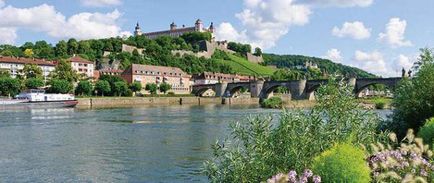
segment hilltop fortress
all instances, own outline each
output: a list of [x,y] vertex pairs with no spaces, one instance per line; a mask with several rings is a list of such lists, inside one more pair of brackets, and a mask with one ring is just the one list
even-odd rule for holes
[[195,26],[189,27],[184,26],[186,25],[182,25],[182,27],[178,28],[177,26],[173,21],[170,25],[170,29],[168,30],[159,31],[153,32],[143,33],[138,22],[135,28],[134,35],[137,36],[143,35],[150,39],[156,39],[157,37],[164,36],[178,37],[186,33],[195,32],[210,32],[212,36],[212,40],[216,39],[215,38],[214,34],[215,30],[213,23],[210,24],[209,28],[205,28],[203,22],[199,19],[195,21]]
[[[214,26],[213,22],[211,22],[209,27],[206,29],[201,19],[197,19],[194,26],[190,27],[183,25],[179,28],[173,21],[169,26],[169,30],[165,30],[153,32],[143,33],[139,24],[137,22],[134,32],[134,36],[145,36],[149,39],[155,39],[161,36],[178,37],[186,33],[195,32],[207,32],[211,33],[211,41],[202,41],[198,43],[199,48],[199,52],[195,52],[183,50],[172,50],[172,54],[180,56],[187,55],[193,55],[199,57],[211,58],[214,53],[216,49],[233,54],[236,53],[228,48],[228,41],[216,41],[215,34],[214,34],[216,30]],[[263,62],[262,56],[256,56],[248,52],[245,56],[247,60],[255,63],[259,63]],[[125,45],[123,47],[123,51],[130,52],[137,48]]]

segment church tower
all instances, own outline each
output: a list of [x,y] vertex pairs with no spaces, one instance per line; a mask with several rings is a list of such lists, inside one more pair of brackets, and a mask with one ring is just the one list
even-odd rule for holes
[[203,26],[203,22],[199,19],[198,19],[195,24],[195,31],[199,32],[203,32],[204,27]]
[[134,33],[135,36],[141,36],[142,34],[142,32],[138,22],[137,22]]

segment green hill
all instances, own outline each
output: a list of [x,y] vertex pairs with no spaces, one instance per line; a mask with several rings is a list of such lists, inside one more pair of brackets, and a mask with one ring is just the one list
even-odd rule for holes
[[275,69],[268,67],[260,65],[259,64],[250,62],[247,60],[245,58],[230,54],[228,54],[229,59],[215,59],[220,63],[225,65],[229,65],[235,73],[243,75],[247,75],[266,76],[270,76],[274,73]]
[[346,76],[355,76],[361,78],[367,78],[378,77],[374,75],[358,68],[347,66],[339,63],[335,63],[327,59],[323,59],[321,58],[298,55],[284,55],[268,54],[264,54],[264,65],[272,65],[280,68],[299,69],[300,66],[304,66],[308,62],[316,64],[321,71],[321,73],[327,75],[334,74],[338,74]]

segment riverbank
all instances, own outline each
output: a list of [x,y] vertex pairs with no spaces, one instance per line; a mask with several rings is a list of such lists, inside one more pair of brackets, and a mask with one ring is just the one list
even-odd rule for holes
[[[259,98],[216,98],[208,97],[210,98],[200,97],[98,97],[94,98],[79,98],[77,99],[79,103],[76,107],[80,109],[99,108],[106,108],[129,107],[141,106],[170,105],[210,105],[208,104],[217,105],[259,105]],[[285,106],[289,108],[309,108],[315,106],[315,101],[301,100],[303,101],[286,101]]]

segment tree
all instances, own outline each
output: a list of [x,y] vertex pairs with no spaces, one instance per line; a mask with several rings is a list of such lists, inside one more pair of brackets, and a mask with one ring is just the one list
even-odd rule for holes
[[162,93],[166,94],[166,92],[170,90],[172,87],[170,84],[166,83],[164,83],[164,82],[160,84],[159,88],[160,92],[164,92]]
[[134,82],[130,84],[130,88],[133,93],[134,91],[134,94],[137,92],[142,90],[142,84],[139,82]]
[[35,64],[25,64],[23,69],[20,71],[22,77],[23,75],[24,79],[35,78],[43,78],[43,72],[41,68]]
[[68,47],[67,43],[63,40],[59,41],[56,45],[55,49],[55,53],[56,57],[61,58],[66,58],[68,55]]
[[111,92],[111,88],[109,82],[104,80],[99,80],[95,85],[95,89],[99,95],[104,96],[104,94],[110,93]]
[[69,55],[77,54],[79,49],[79,44],[76,39],[71,38],[71,39],[68,40],[67,45],[67,51]]
[[385,128],[396,132],[399,137],[404,137],[409,128],[413,129],[417,133],[420,127],[423,126],[427,119],[431,118],[434,113],[434,54],[432,50],[426,48],[421,50],[419,61],[421,65],[419,72],[412,78],[403,80],[395,91],[392,105],[394,108],[392,118],[382,126]]
[[36,89],[44,86],[44,81],[40,78],[29,78],[25,80],[25,85],[27,89]]
[[71,64],[68,62],[64,60],[61,60],[58,64],[55,69],[51,74],[51,77],[55,79],[61,80],[65,80],[71,83],[75,82],[78,80],[79,76],[72,68]]
[[109,92],[106,93],[104,93],[112,96],[117,95],[113,92],[115,91],[114,87],[114,83],[122,81],[124,81],[121,77],[117,76],[108,75],[104,75],[100,77],[100,80],[103,80],[108,82],[110,86],[110,88],[111,88]]
[[1,77],[0,80],[0,95],[5,96],[12,96],[16,95],[20,92],[21,86],[20,81],[17,79],[12,78],[8,77]]
[[52,79],[50,82],[50,87],[48,91],[48,92],[53,93],[60,93],[65,94],[71,92],[73,89],[73,85],[68,80],[58,79]]
[[128,93],[129,89],[127,83],[124,81],[118,81],[114,83],[113,92],[115,95],[120,96],[126,96]]
[[45,41],[37,41],[34,46],[33,51],[35,54],[37,58],[51,59],[54,58],[54,51],[52,46]]
[[75,93],[80,95],[83,96],[88,96],[92,95],[93,86],[92,86],[91,82],[87,81],[80,81],[77,86],[75,92]]
[[261,48],[258,47],[256,48],[255,49],[254,55],[257,56],[262,56],[262,52]]
[[34,53],[32,49],[25,49],[24,54],[25,57],[29,58],[33,58]]
[[150,83],[146,84],[145,90],[149,91],[152,95],[153,95],[157,94],[158,86],[157,84],[153,83]]

